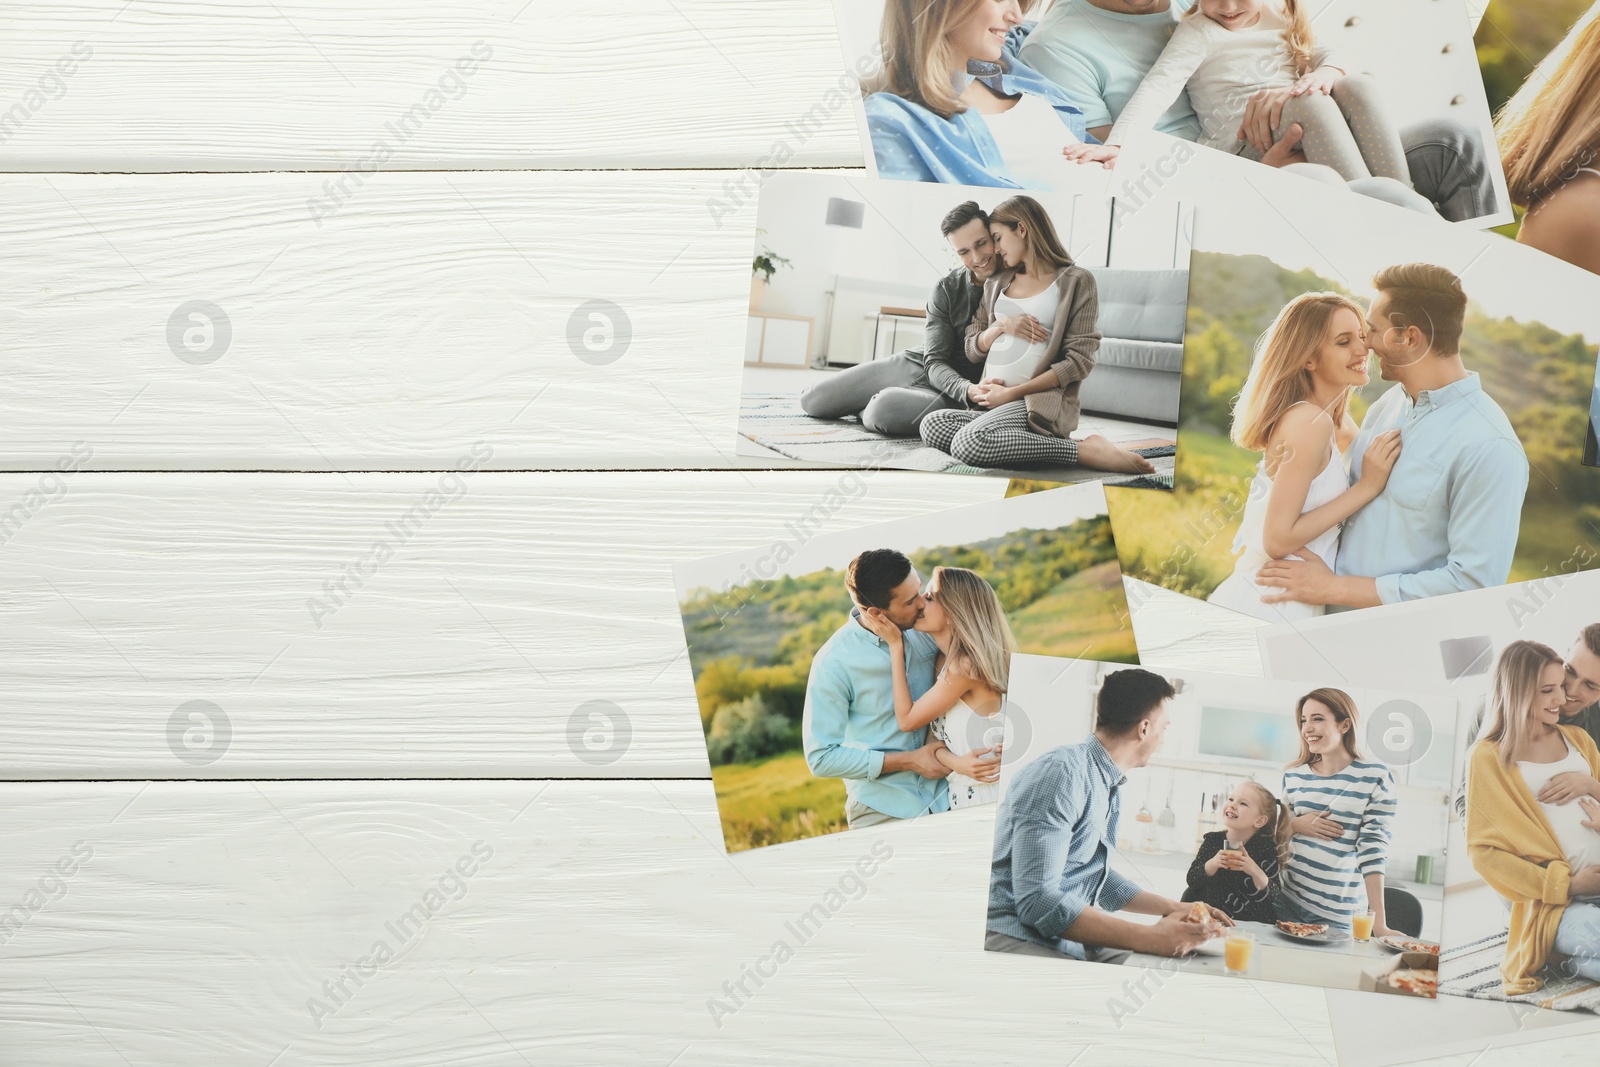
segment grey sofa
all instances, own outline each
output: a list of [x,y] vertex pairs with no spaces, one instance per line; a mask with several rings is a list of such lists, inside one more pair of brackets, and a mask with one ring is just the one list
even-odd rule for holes
[[1099,328],[1103,337],[1094,368],[1080,389],[1081,405],[1085,412],[1143,421],[1177,424],[1189,276],[1188,270],[1137,270],[1093,267],[1099,298]]

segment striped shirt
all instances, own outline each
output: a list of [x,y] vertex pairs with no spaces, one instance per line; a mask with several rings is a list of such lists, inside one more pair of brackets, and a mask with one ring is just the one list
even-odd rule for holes
[[1397,803],[1395,782],[1387,765],[1356,760],[1339,773],[1323,776],[1302,765],[1284,771],[1281,794],[1294,816],[1324,811],[1345,829],[1343,835],[1332,841],[1297,833],[1292,836],[1290,858],[1282,873],[1282,892],[1313,914],[1347,924],[1353,914],[1367,906],[1364,876],[1384,872]]

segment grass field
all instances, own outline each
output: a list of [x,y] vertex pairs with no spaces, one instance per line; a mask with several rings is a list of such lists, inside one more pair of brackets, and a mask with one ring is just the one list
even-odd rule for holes
[[842,780],[813,777],[801,752],[793,752],[750,763],[721,765],[711,769],[727,850],[733,852],[845,830],[844,806],[847,794]]
[[1225,437],[1195,429],[1180,429],[1175,493],[1109,487],[1106,491],[1122,571],[1129,576],[1203,599],[1233,570],[1232,542],[1240,521],[1254,467],[1254,458],[1233,446]]
[[[1118,562],[1109,561],[1073,575],[1034,603],[1012,615],[1009,621],[1020,646],[1027,649],[1055,648],[1060,655],[1128,663],[1139,663]],[[1128,490],[1166,498],[1169,494],[1151,490]]]

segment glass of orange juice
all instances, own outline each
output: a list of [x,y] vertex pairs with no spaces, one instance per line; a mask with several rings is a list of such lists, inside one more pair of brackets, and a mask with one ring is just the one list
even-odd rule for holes
[[1352,918],[1352,936],[1359,941],[1365,941],[1371,939],[1375,918],[1375,914],[1371,909],[1355,913]]
[[1224,952],[1225,972],[1231,975],[1245,975],[1248,971],[1252,957],[1255,938],[1253,932],[1235,927],[1226,936],[1224,943]]

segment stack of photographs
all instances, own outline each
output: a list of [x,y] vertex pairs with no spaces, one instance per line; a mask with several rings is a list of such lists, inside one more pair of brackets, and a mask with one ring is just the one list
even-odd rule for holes
[[[1010,480],[999,502],[681,564],[676,573],[685,640],[729,852],[938,814],[993,822],[984,941],[972,950],[1129,966],[1140,972],[1108,1010],[1133,1015],[1149,982],[1263,980],[1326,987],[1343,1062],[1388,1063],[1600,1025],[1600,574],[1600,352],[1600,5],[1587,0],[1391,3],[1374,0],[837,0],[837,20],[868,173],[775,174],[761,189],[737,438],[739,454],[772,466],[904,471]],[[1158,603],[1202,633],[1186,649],[1138,645],[1130,604]],[[1264,677],[1207,670],[1205,633],[1258,640]]]

